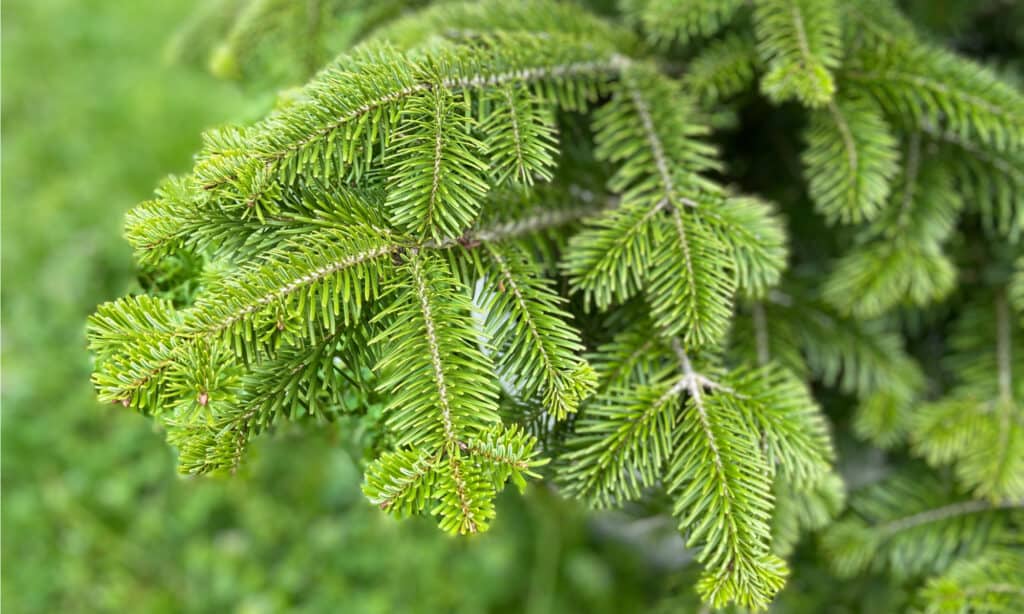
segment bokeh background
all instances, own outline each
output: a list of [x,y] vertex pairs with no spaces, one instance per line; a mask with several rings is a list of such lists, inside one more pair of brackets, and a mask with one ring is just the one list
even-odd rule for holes
[[204,127],[263,114],[271,96],[222,82],[193,67],[167,63],[165,44],[196,4],[188,1],[15,0],[4,3],[2,42],[2,596],[2,612],[435,612],[623,612],[640,610],[673,565],[657,558],[658,550],[630,545],[638,536],[651,540],[646,527],[592,519],[542,489],[504,496],[494,529],[478,539],[453,539],[439,532],[429,519],[395,522],[371,507],[359,493],[360,470],[346,434],[329,427],[306,433],[280,432],[259,442],[243,475],[230,479],[188,479],[175,475],[173,454],[151,422],[118,406],[99,406],[91,391],[83,322],[97,304],[138,288],[128,247],[121,237],[122,216],[130,206],[148,197],[162,174],[187,170]]

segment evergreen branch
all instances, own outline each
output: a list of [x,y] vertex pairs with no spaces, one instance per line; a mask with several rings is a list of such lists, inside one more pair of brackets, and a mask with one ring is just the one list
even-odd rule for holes
[[437,239],[458,236],[477,218],[482,200],[489,188],[485,175],[489,167],[479,154],[486,146],[470,134],[473,122],[444,90],[434,89],[432,95],[411,99],[404,108],[406,119],[393,137],[392,148],[385,157],[388,185],[386,205],[392,223],[412,235]]
[[664,465],[671,456],[673,448],[671,440],[681,393],[686,385],[686,379],[677,376],[657,380],[648,385],[633,389],[613,389],[601,395],[576,424],[571,450],[563,456],[566,464],[560,476],[567,491],[575,497],[586,499],[597,507],[612,507],[640,497],[644,489],[652,487],[660,480]]
[[[163,374],[179,362],[188,348],[211,338],[222,338],[243,357],[275,352],[292,319],[299,314],[310,317],[305,333],[312,341],[321,335],[327,338],[337,332],[338,317],[349,324],[356,320],[364,297],[375,296],[385,257],[409,248],[374,229],[351,227],[345,230],[330,224],[296,241],[289,242],[262,256],[262,260],[242,267],[241,275],[216,281],[208,291],[216,298],[209,300],[204,296],[192,307],[175,316],[173,330],[165,321],[160,338],[143,335],[147,321],[164,316],[149,315],[122,327],[122,335],[114,338],[108,333],[91,347],[92,351],[116,354],[108,363],[97,368],[94,380],[102,400],[158,410],[161,402],[157,391]],[[511,219],[470,232],[465,238],[423,243],[423,249],[447,249],[457,245],[481,242],[500,242],[568,224],[601,209],[590,205],[541,212],[518,219]],[[96,317],[132,318],[130,305],[118,301],[108,312],[101,310]],[[247,334],[236,337],[236,331]]]
[[[651,385],[665,369],[663,365],[671,360],[670,349],[662,336],[649,334],[654,327],[646,313],[628,319],[611,341],[598,347],[588,358],[598,376],[600,398],[605,398],[604,394],[619,390],[638,389],[643,386]],[[670,366],[669,371],[676,370]]]
[[1018,150],[1024,143],[1024,95],[1002,81],[989,69],[941,49],[922,43],[915,44],[867,46],[859,51],[850,68],[843,73],[844,78],[870,92],[889,113],[905,119],[916,126],[925,125],[940,126],[966,140],[1002,151]]
[[789,254],[784,223],[773,204],[747,196],[720,198],[709,195],[700,199],[700,217],[715,234],[718,241],[730,254],[735,272],[736,286],[748,296],[762,296],[778,283],[785,268]]
[[351,227],[347,229],[327,229],[286,244],[263,256],[262,260],[242,267],[236,276],[217,280],[188,312],[182,335],[190,337],[221,337],[242,356],[257,356],[268,349],[266,335],[287,330],[287,320],[294,316],[304,316],[308,337],[315,341],[321,330],[334,331],[339,323],[348,324],[358,320],[363,309],[363,303],[377,296],[379,280],[386,273],[384,258],[400,249],[390,236],[366,227]]
[[[1005,292],[1000,288],[987,306],[982,302],[967,309],[953,338],[956,350],[947,360],[957,374],[958,384],[947,397],[924,406],[914,415],[911,441],[915,452],[934,465],[953,464],[960,482],[980,497],[990,501],[1024,498],[1024,419],[1012,383],[1024,370],[1024,360],[1014,360],[1012,346],[1019,335],[1012,324]],[[956,368],[970,356],[969,369]]]
[[697,37],[707,38],[714,35],[731,22],[744,4],[743,0],[649,0],[645,2],[629,3],[635,5],[630,15],[641,24],[649,40],[656,45],[666,46],[675,41],[685,43]]
[[771,360],[797,375],[815,379],[824,385],[855,396],[861,401],[853,420],[854,432],[879,446],[886,447],[899,443],[907,430],[913,403],[924,387],[925,378],[920,368],[904,349],[902,340],[887,322],[855,319],[841,314],[816,298],[815,292],[790,283],[783,292],[778,290],[770,292],[767,300],[759,303],[763,316],[763,326],[748,318],[737,318],[731,338],[732,346],[741,360],[763,364],[762,338],[770,343]]
[[891,0],[859,0],[851,2],[837,3],[842,12],[842,22],[844,33],[844,40],[848,45],[848,50],[858,50],[865,47],[883,45],[894,47],[916,44],[918,37],[915,27]]
[[882,525],[878,525],[873,529],[886,537],[898,534],[920,526],[941,522],[962,516],[994,510],[1013,509],[1024,509],[1024,500],[994,503],[980,500],[968,500],[930,509],[908,516],[889,521]]
[[[685,330],[687,343],[697,345],[714,342],[724,333],[735,283],[727,264],[731,258],[715,238],[689,211],[684,215],[681,209],[698,206],[695,201],[682,195],[681,189],[716,188],[694,173],[714,167],[711,150],[691,137],[702,134],[677,114],[667,115],[665,101],[679,96],[675,84],[637,67],[624,76],[624,82],[611,102],[601,109],[595,121],[598,145],[597,156],[623,163],[609,184],[624,195],[620,213],[609,214],[594,231],[581,233],[571,244],[567,262],[574,285],[601,306],[615,299],[625,300],[649,279],[648,294],[656,321],[672,335]],[[655,215],[663,208],[671,217],[671,222]],[[653,254],[653,262],[645,267],[648,253]],[[660,244],[652,253],[652,240]],[[660,238],[672,236],[671,242]]]
[[782,586],[787,571],[784,563],[769,551],[771,529],[768,523],[772,510],[771,482],[763,468],[755,437],[744,428],[742,400],[728,393],[704,396],[704,377],[693,369],[688,357],[677,342],[684,382],[689,397],[681,419],[670,468],[668,489],[675,499],[674,513],[679,519],[680,530],[687,532],[687,545],[704,544],[698,558],[704,565],[705,571],[697,586],[702,599],[714,607],[720,607],[731,601],[750,608],[764,608]]
[[486,465],[490,472],[496,489],[500,488],[510,479],[514,482],[521,492],[526,488],[526,477],[538,478],[542,477],[534,470],[548,463],[548,459],[535,459],[535,449],[537,445],[537,439],[516,425],[508,427],[496,427],[488,431],[480,438],[467,443],[464,449],[470,456]]
[[160,412],[164,396],[160,384],[167,370],[174,366],[180,348],[173,334],[181,322],[170,301],[148,296],[138,296],[119,299],[99,306],[96,313],[89,318],[87,329],[89,348],[97,357],[92,379],[101,401],[133,406],[142,411]]
[[709,43],[690,63],[682,80],[686,89],[694,94],[702,103],[705,108],[711,107],[716,103],[730,98],[746,90],[755,83],[756,71],[760,66],[755,42],[752,37],[731,34],[720,40]]
[[789,309],[770,302],[770,318],[773,322],[786,317],[795,325],[809,368],[820,380],[845,392],[855,394],[863,398],[882,390],[917,390],[923,385],[924,377],[917,365],[907,353],[899,336],[879,321],[863,321],[845,317],[823,304],[808,304],[801,296]]
[[881,314],[899,304],[924,305],[943,297],[951,291],[955,283],[955,268],[941,246],[953,230],[957,215],[963,203],[951,186],[951,177],[934,161],[921,162],[920,139],[914,136],[911,141],[901,187],[893,193],[891,206],[866,231],[865,238],[876,239],[848,252],[838,263],[824,290],[824,295],[831,304],[857,317],[870,318]]
[[981,215],[987,229],[1000,233],[1015,242],[1024,230],[1024,205],[1020,196],[1024,189],[1024,153],[1016,151],[1001,151],[979,145],[963,138],[955,133],[926,123],[920,129],[933,140],[946,145],[949,166],[955,175],[957,188],[967,206],[976,209]]
[[514,89],[509,86],[500,89],[500,97],[493,105],[491,111],[481,123],[481,131],[486,134],[485,147],[491,159],[491,165],[496,177],[493,181],[498,185],[511,181],[526,185],[533,185],[535,177],[548,182],[554,177],[550,169],[555,165],[554,157],[557,152],[556,128],[552,114],[540,105],[541,101],[524,88]]
[[[529,86],[551,83],[553,98],[564,107],[577,108],[590,96],[590,84],[617,74],[629,61],[596,41],[556,35],[536,36],[513,33],[496,33],[462,46],[441,49],[413,59],[382,47],[370,47],[325,69],[307,87],[299,102],[273,115],[253,128],[246,159],[232,171],[219,173],[235,178],[226,198],[247,202],[260,197],[259,189],[248,188],[259,176],[261,185],[292,182],[298,174],[314,174],[325,177],[363,174],[376,157],[374,142],[388,143],[397,128],[399,115],[394,112],[413,101],[434,97],[441,89],[451,94],[480,90],[492,91],[507,85]],[[204,167],[203,175],[211,175],[218,165],[213,160]],[[219,187],[226,181],[215,176],[210,185]],[[320,173],[312,173],[308,165],[315,165]],[[391,67],[384,73],[378,67],[382,65]],[[239,192],[232,198],[231,189]]]
[[495,274],[485,277],[482,300],[486,315],[485,327],[498,352],[498,368],[502,378],[520,395],[527,398],[542,392],[544,406],[557,420],[575,412],[580,402],[592,392],[594,387],[593,371],[586,362],[578,358],[584,348],[577,333],[567,322],[569,316],[560,308],[561,301],[545,281],[536,267],[528,265],[527,255],[517,251],[505,252],[487,243],[486,249],[493,263]]
[[695,112],[680,90],[679,84],[662,76],[647,65],[633,64],[627,67],[611,101],[599,109],[594,118],[597,148],[595,152],[599,159],[621,164],[609,184],[612,189],[623,194],[623,202],[665,200],[672,208],[692,206],[692,202],[682,196],[681,189],[699,187],[713,192],[717,190],[714,184],[700,178],[698,173],[719,168],[714,148],[700,141],[708,129],[692,122]]
[[1024,608],[1024,587],[1020,586],[1019,578],[1024,577],[1024,556],[1019,550],[1008,547],[995,547],[975,558],[957,561],[944,574],[929,579],[919,595],[925,604],[924,614],[943,614],[949,612],[989,612],[993,614],[1012,614]]
[[806,137],[808,145],[803,157],[809,192],[817,208],[830,222],[858,223],[876,218],[889,197],[891,183],[898,171],[899,156],[896,141],[877,106],[872,101],[861,98],[841,98],[828,102],[825,110],[815,112]]
[[409,516],[420,512],[425,508],[436,474],[436,469],[440,459],[437,454],[424,450],[409,449],[387,452],[370,464],[366,471],[362,490],[371,503],[378,506],[384,511],[402,516]]
[[762,92],[776,103],[794,99],[809,107],[822,107],[832,100],[836,87],[832,72],[840,64],[841,48],[838,10],[833,0],[758,0],[755,5],[755,31],[757,35],[759,53],[768,70],[761,83]]
[[387,408],[389,427],[397,434],[399,446],[409,445],[424,449],[458,449],[459,445],[498,421],[495,386],[491,375],[493,367],[477,346],[476,331],[470,319],[471,306],[468,298],[457,285],[443,261],[434,255],[412,252],[408,262],[401,269],[402,274],[389,282],[387,295],[394,297],[391,304],[374,318],[375,322],[388,322],[388,327],[371,342],[387,348],[375,369],[382,377],[380,388],[391,394]]
[[[330,418],[330,414],[345,410],[335,364],[340,342],[343,346],[355,346],[365,341],[359,331],[351,331],[343,337],[340,330],[311,345],[286,347],[272,360],[264,361],[240,377],[240,382],[229,382],[239,390],[216,390],[227,386],[204,381],[199,394],[203,411],[190,415],[177,412],[166,420],[169,441],[179,450],[178,461],[180,471],[194,475],[235,473],[241,464],[250,440],[273,425],[279,419],[295,420],[304,417]],[[205,368],[192,359],[186,370],[186,384]],[[189,353],[195,353],[196,347],[189,347]]]
[[587,301],[603,310],[614,302],[623,302],[638,292],[643,286],[649,264],[655,248],[655,216],[667,206],[667,201],[661,200],[652,205],[645,203],[628,203],[586,220],[584,230],[572,237],[562,265],[575,289],[582,290]]
[[129,211],[125,219],[125,236],[134,251],[137,261],[144,265],[153,265],[168,257],[183,247],[190,232],[194,227],[190,214],[192,210],[190,183],[181,177],[170,176],[164,180],[157,190],[155,199],[141,203]]
[[491,481],[484,476],[482,471],[470,463],[463,461],[458,452],[448,455],[447,470],[439,475],[438,486],[440,494],[438,502],[431,513],[440,517],[439,526],[448,533],[469,534],[486,531],[489,523],[495,514],[493,502],[495,494]]
[[804,383],[787,371],[775,365],[767,365],[754,370],[736,369],[726,378],[736,397],[744,399],[743,407],[749,414],[748,420],[759,429],[762,451],[766,461],[773,471],[777,469],[791,486],[805,487],[819,483],[831,468],[835,458],[827,422]]
[[[1007,582],[957,568],[957,561],[1008,547],[1024,519],[1024,418],[1020,410],[1024,369],[1019,308],[1024,313],[1024,272],[1010,273],[1021,223],[1019,159],[1024,148],[1024,96],[997,74],[923,41],[888,0],[625,1],[618,12],[651,42],[597,14],[553,0],[442,2],[398,17],[376,39],[337,59],[255,125],[209,131],[191,176],[170,180],[130,214],[126,231],[144,268],[143,285],[174,300],[132,298],[99,307],[88,328],[100,398],[155,414],[187,473],[235,471],[251,439],[285,420],[355,420],[373,428],[373,446],[389,449],[369,464],[363,489],[369,500],[392,516],[432,513],[445,531],[466,534],[488,529],[499,490],[540,476],[540,447],[556,454],[557,478],[566,492],[603,508],[645,498],[657,510],[667,499],[701,572],[696,592],[709,608],[767,609],[789,573],[779,555],[791,552],[802,532],[830,524],[844,498],[827,421],[809,391],[813,379],[850,433],[884,448],[902,443],[944,474],[903,473],[903,453],[866,464],[894,475],[852,497],[852,512],[824,534],[825,559],[843,576],[873,572],[872,587],[899,597],[879,602],[902,608],[924,574],[942,573],[954,603],[1001,606]],[[280,63],[312,69],[320,53],[363,37],[368,24],[396,15],[399,2],[243,0],[221,26],[249,37],[263,20],[296,40]],[[802,159],[809,197],[822,216],[801,215],[801,188],[774,175],[793,158],[785,138],[810,120]],[[723,188],[725,180],[769,193],[794,214],[784,220],[773,204]],[[256,58],[230,54],[230,39],[217,68],[249,73]],[[723,129],[730,169],[707,140],[711,125]],[[776,291],[791,253],[801,278]],[[924,356],[944,355],[926,375],[904,348]],[[738,30],[690,48],[689,39],[716,34],[735,20]],[[803,579],[816,562],[804,548],[796,559]],[[937,311],[921,309],[952,293],[959,280],[963,291]],[[276,52],[255,31],[254,53]],[[737,290],[747,299],[740,318],[732,318]],[[761,96],[740,97],[760,74]],[[999,575],[1012,566],[978,566]],[[1004,240],[979,243],[987,230]]]
[[905,472],[856,494],[850,501],[856,515],[834,525],[824,534],[823,545],[837,574],[848,577],[870,567],[888,570],[900,579],[922,573],[940,571],[949,565],[955,557],[964,557],[979,552],[988,544],[997,542],[1012,529],[1013,517],[1020,518],[1024,504],[1021,500],[995,502],[967,499],[945,487],[937,477],[915,472]]
[[[537,233],[549,229],[564,226],[587,218],[604,210],[606,207],[585,205],[577,207],[548,211],[539,211],[529,216],[519,219],[507,221],[483,228],[470,234],[469,242],[477,241],[486,242],[499,242]],[[449,240],[448,245],[452,244]]]
[[697,347],[716,344],[724,337],[730,319],[736,282],[735,271],[723,267],[723,263],[730,261],[729,254],[712,231],[696,215],[683,215],[679,210],[671,210],[671,223],[664,222],[655,228],[657,246],[649,275],[647,294],[655,321],[669,335],[681,334],[689,347]]

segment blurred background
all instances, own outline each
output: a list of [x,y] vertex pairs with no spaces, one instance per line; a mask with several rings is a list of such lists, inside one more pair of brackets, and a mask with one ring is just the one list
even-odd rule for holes
[[129,248],[121,237],[122,215],[132,205],[149,197],[162,174],[187,171],[202,129],[223,122],[259,117],[271,103],[270,95],[211,78],[203,69],[166,62],[166,43],[195,7],[194,2],[127,2],[115,0],[26,0],[4,2],[2,44],[3,99],[2,118],[2,608],[4,612],[376,612],[620,612],[641,610],[672,566],[628,543],[643,526],[621,529],[586,521],[579,510],[541,489],[504,496],[493,531],[474,539],[449,539],[428,519],[395,522],[371,507],[359,493],[360,469],[343,433],[326,428],[307,433],[282,432],[259,441],[243,474],[231,479],[188,479],[175,475],[173,453],[147,420],[118,406],[99,406],[91,390],[83,323],[97,304],[138,288]]

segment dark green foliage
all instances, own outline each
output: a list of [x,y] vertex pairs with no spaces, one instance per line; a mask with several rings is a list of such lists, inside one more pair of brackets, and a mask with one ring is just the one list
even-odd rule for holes
[[967,498],[959,491],[926,474],[911,472],[891,478],[857,494],[851,501],[852,515],[826,530],[822,545],[831,558],[831,565],[839,576],[847,577],[871,568],[903,578],[939,571],[948,567],[958,557],[969,557],[979,553],[991,544],[997,544],[1010,538],[1021,519],[1020,504],[1015,502],[995,503]]

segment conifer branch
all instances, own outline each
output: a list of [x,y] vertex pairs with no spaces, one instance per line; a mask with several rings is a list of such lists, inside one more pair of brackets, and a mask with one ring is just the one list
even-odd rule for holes
[[[290,75],[308,73],[328,47],[371,37],[325,67],[253,126],[210,130],[189,176],[170,180],[129,215],[126,230],[151,295],[102,304],[88,326],[99,397],[153,415],[178,450],[180,470],[196,474],[237,470],[251,439],[286,420],[346,418],[376,431],[362,489],[370,502],[392,515],[432,514],[449,533],[481,533],[495,517],[495,497],[512,481],[521,491],[549,460],[562,491],[600,508],[638,501],[663,510],[666,499],[701,572],[695,586],[703,608],[767,609],[791,572],[782,555],[792,555],[796,575],[823,559],[841,576],[881,571],[877,585],[911,593],[931,573],[919,599],[930,605],[940,585],[961,604],[1001,604],[1015,561],[989,554],[1004,549],[1024,510],[1024,423],[1017,398],[1024,365],[1017,347],[1024,281],[1016,248],[1024,219],[1020,203],[1024,97],[1005,77],[925,40],[888,0],[632,1],[595,12],[551,0],[425,3],[423,11],[403,11],[395,0],[363,7],[340,35],[335,28],[357,5],[244,0],[217,31],[226,36],[217,70],[250,78],[264,54],[280,53]],[[910,469],[904,454],[871,456],[870,486],[851,497],[851,513],[833,522],[845,499],[828,420],[810,390],[830,401],[852,467],[864,460],[851,435],[883,448],[903,445],[930,466]],[[801,125],[804,184],[779,182],[778,168],[792,168]],[[823,529],[824,559],[794,547],[803,532]],[[777,197],[779,205],[733,191],[740,184]]]
[[919,512],[910,516],[894,519],[878,526],[873,529],[886,537],[924,525],[935,523],[965,515],[975,514],[987,511],[1024,508],[1024,500],[993,503],[981,500],[968,500]]
[[762,91],[771,99],[777,102],[795,99],[810,107],[822,107],[830,102],[837,87],[831,71],[838,67],[840,56],[839,23],[837,7],[829,0],[758,0],[755,5],[755,29],[758,39],[758,46],[762,59],[768,66],[768,72],[762,80]]

